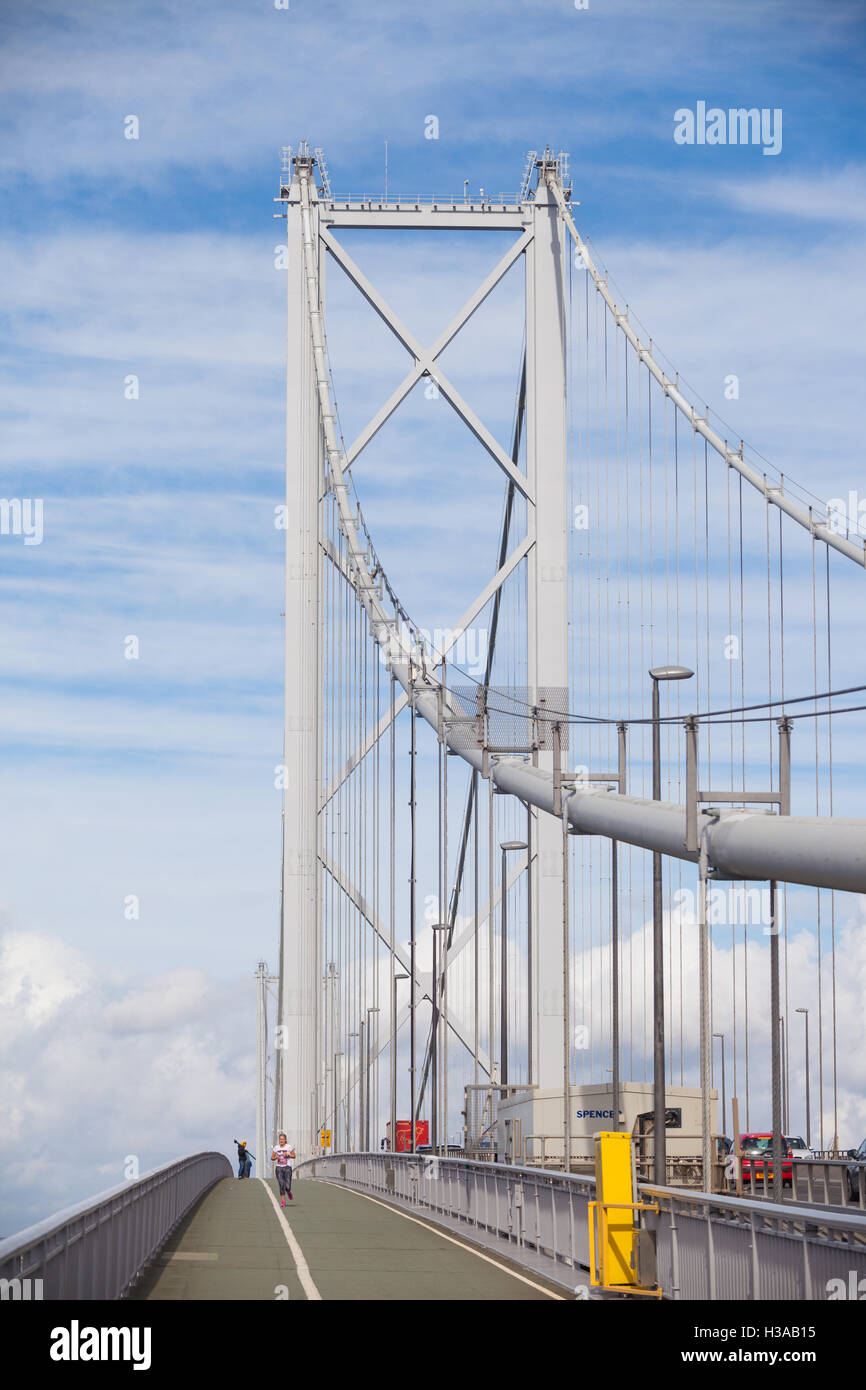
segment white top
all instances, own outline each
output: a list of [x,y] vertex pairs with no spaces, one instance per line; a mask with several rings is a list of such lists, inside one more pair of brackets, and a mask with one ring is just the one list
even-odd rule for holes
[[275,1144],[273,1151],[276,1160],[277,1166],[285,1166],[289,1163],[293,1147],[292,1145],[287,1143],[286,1145]]

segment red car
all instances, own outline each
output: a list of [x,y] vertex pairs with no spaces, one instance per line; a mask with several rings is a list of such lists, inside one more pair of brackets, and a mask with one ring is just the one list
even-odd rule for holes
[[[765,1167],[768,1187],[773,1179],[773,1163],[772,1158],[773,1138],[772,1133],[746,1133],[740,1136],[740,1145],[742,1153],[742,1178],[744,1183],[750,1184],[753,1165],[756,1190],[763,1190]],[[793,1173],[792,1158],[792,1151],[783,1135],[782,1141],[783,1151],[782,1178],[784,1185],[791,1186]]]

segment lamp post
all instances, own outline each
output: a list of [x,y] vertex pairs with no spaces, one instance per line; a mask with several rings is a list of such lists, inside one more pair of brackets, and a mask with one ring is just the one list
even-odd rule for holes
[[438,1152],[439,1134],[439,1095],[438,1050],[439,987],[438,934],[443,931],[448,932],[448,924],[435,922],[432,926],[433,940],[432,1018],[431,1031],[431,1146],[433,1153]]
[[[325,998],[324,1002],[325,1022],[324,1036],[327,1040],[325,1044],[332,1056],[336,1053],[337,1035],[337,986],[338,974],[335,962],[329,960],[324,978],[325,988]],[[328,1103],[327,1065],[325,1071],[324,1104],[322,1126],[327,1128]],[[336,1073],[332,1071],[331,1083],[333,1110],[336,1113],[337,1099],[337,1090]]]
[[342,1051],[336,1051],[333,1058],[334,1076],[334,1095],[335,1099],[333,1121],[332,1147],[331,1152],[335,1153],[339,1152],[338,1142],[339,1130],[339,1072],[338,1059],[344,1055]]
[[397,981],[410,978],[408,974],[398,973],[393,976],[392,980],[391,1003],[391,1048],[390,1123],[390,1150],[394,1153],[396,1146],[396,1131],[397,1053],[396,1041]]
[[[347,1092],[346,1138],[347,1144],[347,1151],[351,1151],[352,1140],[351,1131],[351,1123],[352,1105],[351,1092]],[[352,1032],[347,1034],[347,1040],[361,1036],[358,1032]],[[360,1074],[360,1049],[359,1047],[358,1060],[359,1084],[362,1085],[362,1078]],[[347,1067],[347,1077],[351,1074]],[[351,1048],[349,1048],[349,1055],[351,1059]]]
[[[666,1178],[664,987],[664,970],[662,912],[662,858],[661,853],[653,852],[653,1085],[654,1183],[665,1186]],[[659,682],[691,678],[695,673],[684,666],[667,665],[649,670],[652,683],[652,788],[653,800],[661,801],[661,774]]]
[[789,1129],[788,1106],[787,1052],[785,1018],[780,1013],[779,1018],[780,1040],[782,1120],[782,1129],[785,1133]]
[[367,1030],[366,1043],[366,1063],[364,1131],[365,1150],[369,1153],[370,1145],[370,1072],[371,1068],[370,1045],[371,1028],[370,1023],[370,1014],[379,1012],[379,1007],[368,1007],[366,1011],[366,1026]]
[[806,1072],[805,1076],[806,1092],[806,1142],[807,1148],[811,1148],[811,1125],[810,1102],[810,1070],[809,1047],[809,1008],[797,1008],[796,1012],[804,1015],[805,1025],[805,1054]]
[[721,1032],[715,1032],[712,1037],[721,1039],[722,1047],[721,1046],[722,1069],[722,1134],[726,1136],[726,1095],[725,1072],[725,1035]]
[[507,900],[506,861],[508,852],[525,850],[529,847],[526,842],[509,841],[501,843],[502,858],[501,887],[501,928],[500,994],[500,1079],[504,1087],[508,1081],[508,1070],[507,963]]
[[358,1120],[357,1124],[358,1134],[358,1152],[364,1152],[366,1147],[365,1122],[366,1110],[365,1059],[367,1054],[366,1047],[366,1021],[362,1018],[359,1024],[358,1067],[359,1088],[358,1101]]

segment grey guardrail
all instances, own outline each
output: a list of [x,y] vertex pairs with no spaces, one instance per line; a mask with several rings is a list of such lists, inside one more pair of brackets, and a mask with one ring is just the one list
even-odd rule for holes
[[[658,1203],[659,1212],[645,1215],[644,1227],[655,1232],[656,1277],[666,1299],[703,1299],[821,1301],[849,1295],[842,1291],[866,1276],[866,1215],[847,1209],[827,1210],[641,1183],[640,1197]],[[449,1230],[465,1232],[469,1239],[544,1277],[579,1298],[595,1297],[588,1278],[589,1246],[588,1204],[595,1196],[594,1177],[455,1158],[378,1153],[328,1155],[300,1163],[295,1176],[329,1181],[366,1191]]]
[[0,1293],[4,1299],[58,1299],[103,1300],[121,1298],[185,1214],[218,1181],[234,1173],[228,1158],[222,1153],[204,1152],[170,1163],[65,1210],[0,1242]]

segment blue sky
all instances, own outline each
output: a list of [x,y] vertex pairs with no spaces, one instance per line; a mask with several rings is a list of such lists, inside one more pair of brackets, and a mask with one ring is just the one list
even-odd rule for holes
[[[283,492],[283,282],[273,265],[282,225],[272,220],[281,146],[306,138],[325,149],[334,192],[380,193],[387,140],[392,193],[515,190],[527,149],[550,144],[570,151],[579,225],[651,334],[702,397],[780,469],[823,498],[862,487],[865,176],[862,69],[866,19],[861,3],[594,1],[579,12],[569,0],[401,7],[395,3],[178,3],[36,3],[4,9],[0,233],[5,271],[2,317],[3,496],[44,497],[46,538],[38,547],[0,536],[4,810],[0,886],[0,996],[9,1013],[6,1073],[12,1102],[0,1142],[30,1159],[6,1184],[0,1233],[119,1180],[127,1153],[146,1167],[252,1129],[252,975],[258,955],[276,959],[280,806],[272,775],[281,753],[282,535],[271,522]],[[500,493],[489,517],[472,519],[488,480],[473,479],[460,515],[431,487],[425,520],[450,565],[419,553],[391,467],[402,444],[384,431],[367,467],[368,514],[410,611],[445,626],[479,585],[459,565],[483,526],[496,535]],[[393,386],[402,356],[341,288],[334,268],[332,350],[347,438]],[[432,274],[442,308],[458,305],[487,251],[422,249],[391,265],[385,244],[357,254],[420,333]],[[483,330],[502,347],[501,361],[482,357],[483,336],[454,349],[454,376],[491,427],[507,436],[514,388],[505,286]],[[697,104],[782,108],[783,151],[674,144],[674,111]],[[46,1135],[56,1126],[79,1135],[80,1165],[48,1192]],[[723,400],[726,373],[740,375],[740,400]],[[126,635],[140,637],[140,660],[123,659]],[[123,919],[128,894],[141,897],[140,920]],[[126,375],[139,376],[140,399],[124,399]],[[139,117],[139,140],[123,138],[128,115]],[[439,139],[424,139],[429,114],[439,118]],[[866,989],[862,946],[851,967]]]

